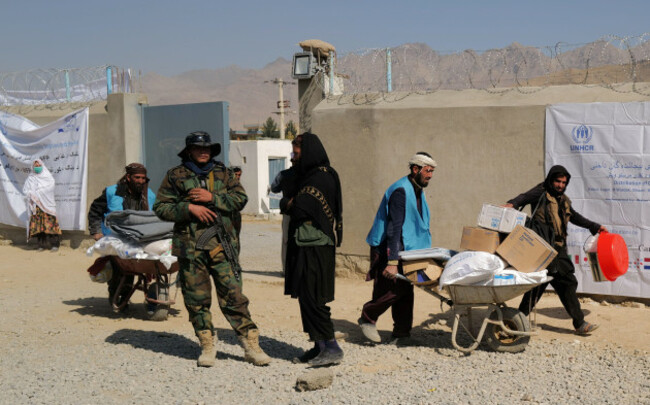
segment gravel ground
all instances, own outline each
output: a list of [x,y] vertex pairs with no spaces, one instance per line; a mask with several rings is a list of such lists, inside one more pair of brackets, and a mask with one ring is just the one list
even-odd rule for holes
[[[177,305],[169,321],[156,323],[134,317],[124,318],[111,313],[104,296],[105,286],[90,282],[78,271],[89,262],[68,249],[60,259],[75,271],[60,270],[58,275],[47,274],[35,281],[39,288],[13,277],[6,266],[0,267],[0,307],[3,313],[0,323],[0,404],[139,404],[146,403],[187,404],[259,403],[264,404],[349,404],[370,403],[393,404],[563,404],[567,403],[650,404],[650,356],[646,350],[628,350],[616,345],[596,345],[584,340],[533,340],[524,352],[519,354],[495,353],[482,348],[465,357],[450,345],[449,311],[431,322],[442,328],[419,328],[413,336],[423,344],[417,347],[371,346],[364,344],[348,320],[347,337],[340,343],[345,352],[344,363],[331,368],[335,378],[330,389],[298,393],[294,387],[297,378],[308,369],[305,365],[292,364],[290,360],[308,348],[305,336],[295,327],[283,327],[281,322],[267,323],[262,329],[261,346],[275,360],[269,367],[258,368],[243,362],[243,353],[233,332],[220,320],[218,326],[218,358],[216,368],[196,368],[196,359],[200,350],[182,305]],[[245,224],[243,263],[250,284],[279,280],[278,234],[265,223]],[[29,271],[31,264],[41,260],[20,252],[20,271]],[[1,247],[3,255],[7,252],[16,247]]]
[[242,362],[242,350],[235,344],[236,338],[231,331],[219,330],[218,367],[207,369],[194,366],[199,350],[191,334],[118,329],[109,334],[93,334],[84,345],[70,344],[76,332],[68,328],[51,327],[44,339],[17,334],[3,343],[2,370],[2,402],[9,404],[64,404],[69,403],[138,404],[150,402],[174,404],[271,403],[344,404],[370,403],[517,404],[523,402],[545,404],[573,403],[634,404],[650,404],[650,364],[647,356],[627,353],[614,347],[599,351],[587,344],[560,344],[532,343],[524,353],[514,355],[481,351],[465,356],[449,347],[449,336],[429,336],[424,347],[369,347],[351,341],[341,344],[346,354],[344,364],[332,368],[336,377],[330,389],[301,393],[294,390],[296,378],[305,371],[305,366],[292,364],[289,360],[304,348],[304,337],[300,333],[266,329],[261,345],[275,360],[269,367],[259,368]]

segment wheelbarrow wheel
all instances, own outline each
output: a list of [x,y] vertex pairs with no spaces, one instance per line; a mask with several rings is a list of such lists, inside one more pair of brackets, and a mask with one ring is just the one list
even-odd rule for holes
[[[505,332],[501,326],[490,323],[487,327],[485,333],[485,340],[488,346],[493,350],[499,352],[503,352],[516,353],[524,351],[526,346],[529,342],[530,336],[513,335]],[[503,307],[501,310],[503,317],[503,322],[505,326],[511,330],[521,332],[530,332],[530,325],[528,319],[524,314],[515,308]],[[490,315],[490,319],[494,320],[498,319],[497,311],[493,311]]]
[[[169,306],[162,304],[157,304],[148,302],[146,303],[147,311],[150,320],[157,321],[163,321],[168,318]],[[168,287],[162,285],[158,283],[152,283],[149,287],[147,293],[147,297],[161,301],[169,301],[169,292]]]

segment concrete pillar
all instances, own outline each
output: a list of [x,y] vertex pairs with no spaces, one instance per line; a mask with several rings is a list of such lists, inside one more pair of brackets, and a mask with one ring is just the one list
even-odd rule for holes
[[326,78],[323,72],[319,72],[310,79],[304,79],[298,80],[299,112],[299,124],[300,132],[307,132],[311,131],[312,125],[312,111],[325,97],[324,91]]

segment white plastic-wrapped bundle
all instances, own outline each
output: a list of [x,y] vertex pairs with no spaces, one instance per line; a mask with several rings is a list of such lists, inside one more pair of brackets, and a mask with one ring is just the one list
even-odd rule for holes
[[[171,255],[171,238],[150,243],[144,247],[112,236],[105,236],[97,241],[86,252],[89,257],[95,252],[101,256],[117,256],[123,259],[132,259],[159,260],[168,270],[178,257]],[[151,246],[151,251],[163,252],[163,254],[148,253],[144,250]]]
[[144,246],[144,252],[154,255],[161,256],[167,256],[171,255],[172,239],[162,239],[164,240],[155,241],[148,244]]
[[486,252],[474,251],[467,251],[456,254],[448,261],[440,278],[440,284],[439,288],[441,289],[446,285],[454,284],[467,285],[476,285],[482,282],[487,282],[493,279],[495,272],[505,269],[505,264],[503,260],[497,256]]
[[87,251],[87,255],[90,256],[95,252],[101,256],[118,256],[125,259],[132,258],[141,258],[137,257],[145,254],[144,250],[141,246],[127,242],[118,238],[110,236],[105,236],[100,239],[91,247]]

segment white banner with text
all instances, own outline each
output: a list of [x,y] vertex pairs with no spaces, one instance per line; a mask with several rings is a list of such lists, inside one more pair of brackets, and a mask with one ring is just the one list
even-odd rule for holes
[[587,293],[650,298],[650,102],[620,103],[559,104],[546,107],[546,171],[555,164],[563,165],[572,176],[566,194],[571,198],[574,209],[588,219],[606,226],[610,232],[621,234],[628,247],[629,262],[627,273],[612,282],[594,282],[583,246],[590,234],[588,230],[569,224],[567,243],[569,254],[573,261],[579,283],[578,291]]
[[86,211],[88,118],[89,114],[88,109],[84,108],[43,126],[38,125],[23,117],[0,111],[0,203],[3,208],[0,212],[0,223],[20,227],[26,227],[28,223],[26,208],[25,197],[22,193],[23,185],[30,172],[32,163],[36,159],[41,159],[55,180],[55,196],[57,216],[60,226],[63,230],[84,230],[86,226]]

